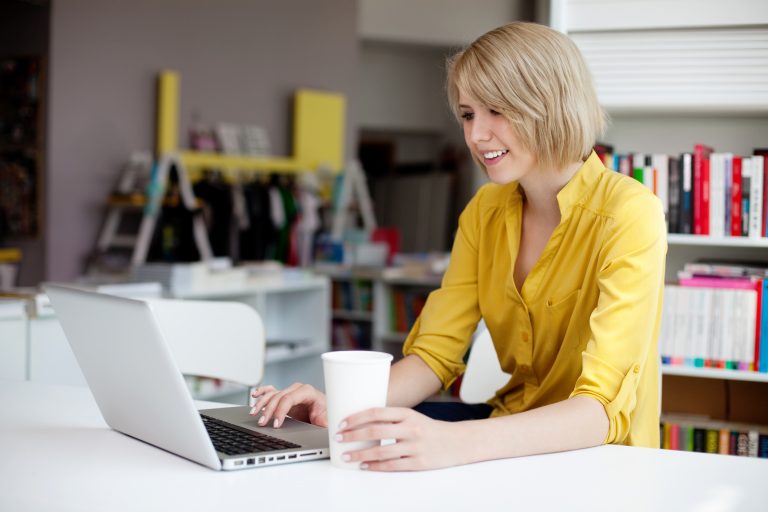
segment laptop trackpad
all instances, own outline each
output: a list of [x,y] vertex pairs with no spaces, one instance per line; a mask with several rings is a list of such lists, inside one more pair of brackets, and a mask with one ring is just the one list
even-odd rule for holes
[[313,430],[324,429],[324,428],[313,425],[287,417],[282,426],[278,429],[268,426],[261,426],[257,423],[260,416],[250,416],[251,407],[246,406],[228,407],[213,409],[199,410],[200,413],[212,418],[221,420],[234,425],[240,426],[269,435],[276,435]]

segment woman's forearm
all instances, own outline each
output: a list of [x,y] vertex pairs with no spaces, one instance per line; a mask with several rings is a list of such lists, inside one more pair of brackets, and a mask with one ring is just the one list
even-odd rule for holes
[[520,456],[564,451],[601,445],[607,436],[609,424],[603,405],[595,399],[584,396],[577,396],[555,404],[508,416],[456,423],[456,427],[462,430],[461,437],[469,442],[463,443],[455,448],[461,450],[460,459],[465,463]]
[[391,366],[387,403],[391,407],[413,407],[439,391],[442,386],[438,377],[421,358],[415,355],[409,355]]

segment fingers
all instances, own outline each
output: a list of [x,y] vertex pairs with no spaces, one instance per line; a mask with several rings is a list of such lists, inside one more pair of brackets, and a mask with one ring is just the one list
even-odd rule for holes
[[377,441],[385,439],[393,439],[398,440],[408,438],[411,429],[401,424],[385,423],[375,423],[366,425],[350,430],[344,430],[337,433],[334,440],[341,442],[366,441]]
[[[275,410],[282,400],[294,390],[302,385],[298,383],[295,383],[284,390],[280,391],[271,386],[262,394],[260,399],[251,411],[251,415],[261,413],[261,417],[258,421],[258,425],[265,425],[271,420]],[[284,415],[279,422],[276,417],[273,425],[276,429],[284,419]]]
[[408,408],[388,407],[381,408],[371,408],[352,415],[343,420],[339,427],[342,430],[353,429],[368,423],[385,422],[402,422],[412,414],[419,414]]
[[310,385],[295,383],[284,390],[280,391],[271,386],[260,387],[252,394],[261,398],[251,411],[251,415],[262,414],[257,424],[266,425],[271,421],[274,428],[279,428],[293,408],[299,405],[308,405],[318,419],[317,424],[326,423],[324,397],[320,392]]
[[363,462],[369,465],[375,462],[381,462],[393,460],[397,460],[403,457],[410,455],[413,449],[408,443],[397,443],[384,446],[376,446],[359,450],[346,452],[342,456],[343,460],[349,462]]
[[[281,426],[285,418],[295,406],[302,404],[309,404],[311,408],[323,396],[315,388],[307,384],[296,384],[286,389],[283,396],[277,396],[275,400],[268,406],[265,412],[274,414],[275,420],[274,426],[277,428]],[[274,404],[274,409],[269,408]]]

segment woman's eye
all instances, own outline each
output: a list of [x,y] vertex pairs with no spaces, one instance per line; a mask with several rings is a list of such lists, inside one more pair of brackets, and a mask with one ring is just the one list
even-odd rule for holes
[[475,115],[471,112],[463,112],[460,117],[467,121],[472,120],[474,116]]
[[502,114],[500,114],[500,113],[492,109],[490,111],[491,115],[497,116]]

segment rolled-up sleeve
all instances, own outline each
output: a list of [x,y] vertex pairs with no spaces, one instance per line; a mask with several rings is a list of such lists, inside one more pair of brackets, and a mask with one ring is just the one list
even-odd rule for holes
[[480,221],[480,205],[483,188],[481,188],[462,213],[459,219],[459,225],[451,253],[451,258],[440,288],[429,295],[421,314],[414,324],[404,344],[403,351],[404,355],[416,354],[437,374],[446,390],[465,369],[464,356],[469,346],[472,334],[480,318],[478,302],[477,279],[478,251],[477,244]]
[[589,317],[590,337],[582,354],[582,370],[571,396],[583,395],[592,397],[603,404],[609,420],[609,430],[604,443],[623,443],[630,432],[632,413],[637,403],[638,390],[652,346],[657,342],[660,313],[662,305],[666,248],[666,229],[661,205],[655,197],[645,194],[634,197],[622,208],[623,214],[613,219],[606,231],[606,237],[601,249],[597,284],[599,291],[597,306]]

